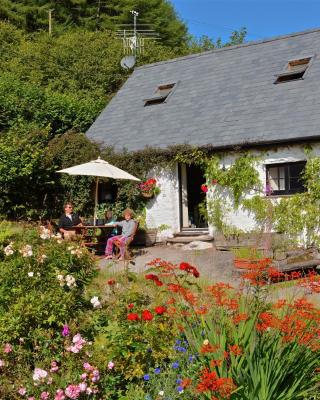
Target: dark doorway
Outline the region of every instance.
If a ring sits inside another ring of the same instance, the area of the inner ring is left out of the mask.
[[[206,195],[201,189],[201,184],[205,183],[204,172],[199,166],[191,165],[186,165],[187,196],[188,218],[188,227],[193,228],[203,228],[207,227],[207,223],[200,214],[199,209],[199,204],[205,200]]]

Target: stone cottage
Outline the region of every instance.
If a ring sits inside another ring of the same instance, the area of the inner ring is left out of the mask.
[[[320,155],[320,32],[320,28],[302,32],[215,50],[136,68],[130,77],[87,132],[89,138],[98,142],[114,146],[117,151],[125,147],[130,151],[141,150],[147,146],[163,148],[174,145],[187,143],[198,147],[209,146],[213,153],[221,154],[221,163],[227,168],[241,149],[248,149],[261,157],[258,169],[262,184],[268,179],[273,189],[273,196],[289,195],[303,189],[299,176],[304,167],[306,156],[304,150],[306,145],[311,146],[315,155]],[[162,192],[148,203],[147,222],[151,228],[164,224],[170,226],[170,231],[174,233],[192,228],[196,230],[205,227],[198,213],[198,206],[203,196],[199,188],[204,181],[203,172],[197,167],[178,163],[171,169],[165,170],[157,176]],[[255,222],[248,214],[240,209],[227,217],[235,225],[248,230],[254,227]],[[209,227],[212,232],[215,227]]]

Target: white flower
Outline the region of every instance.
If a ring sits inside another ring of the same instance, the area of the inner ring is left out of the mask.
[[[23,257],[30,257],[34,254],[33,253],[31,245],[26,245],[20,250],[20,254],[21,253]]]
[[[158,394],[161,396],[164,396],[164,391],[162,390],[160,391],[159,392]]]
[[[57,277],[58,280],[60,284],[60,286],[64,286],[64,276],[62,274],[58,274]]]
[[[14,252],[13,246],[13,242],[10,242],[9,245],[8,245],[4,248],[4,252],[6,256],[12,255]]]
[[[76,286],[76,282],[75,278],[71,275],[67,275],[65,278],[66,282],[68,287],[74,287]]]
[[[42,254],[39,258],[39,262],[41,263],[45,262],[43,261],[48,257],[44,254]]]
[[[204,344],[205,346],[209,344],[209,340],[207,339],[206,338],[203,342],[203,346]]]
[[[43,370],[39,368],[35,368],[33,376],[33,380],[35,381],[39,381],[47,377],[48,374],[47,371]]]
[[[92,304],[94,308],[100,308],[101,306],[101,304],[98,297],[96,296],[94,296],[90,301]]]
[[[29,277],[33,277],[34,276],[34,272],[30,271],[32,272],[28,272],[28,275]]]
[[[40,229],[40,238],[44,240],[50,239],[52,235],[49,229],[48,230],[45,226],[41,226]]]

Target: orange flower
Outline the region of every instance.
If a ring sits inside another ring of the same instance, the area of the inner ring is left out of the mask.
[[[203,353],[212,353],[216,352],[219,348],[219,345],[211,345],[210,343],[206,343],[205,345],[204,343],[200,349],[200,352]]]
[[[240,313],[238,314],[233,317],[233,321],[235,325],[238,325],[241,321],[245,321],[249,319],[249,315],[245,313]]]
[[[181,385],[184,389],[185,388],[191,385],[192,381],[190,378],[184,378],[182,381]]]
[[[230,353],[235,354],[233,355],[237,356],[242,354],[242,352],[241,348],[237,347],[239,346],[235,344],[236,345],[229,345],[229,349]]]
[[[212,360],[210,361],[210,365],[212,368],[216,367],[220,367],[222,365],[223,361],[224,360]]]

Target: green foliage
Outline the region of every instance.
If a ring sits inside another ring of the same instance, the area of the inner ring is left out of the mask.
[[[46,330],[53,332],[76,314],[76,305],[84,301],[84,285],[88,283],[94,274],[90,256],[85,249],[81,249],[75,244],[70,247],[70,243],[55,239],[40,239],[38,230],[11,228],[11,235],[8,234],[8,226],[1,224],[0,238],[2,238],[0,269],[0,342],[9,342],[13,343],[20,338],[25,338],[29,345],[33,346],[37,339],[34,335],[45,335]],[[56,275],[71,276],[75,279],[76,285],[68,286],[64,283],[60,285]]]
[[[242,44],[244,42],[247,32],[246,28],[242,27],[239,31],[233,31],[229,38],[229,40],[225,43],[222,42],[221,38],[219,38],[215,41],[207,35],[204,35],[199,38],[190,37],[189,47],[188,51],[194,53],[205,51],[213,50],[219,48]]]
[[[219,157],[213,157],[208,160],[205,176],[208,182],[216,181],[220,185],[229,189],[233,196],[235,206],[238,207],[240,202],[240,197],[254,189],[260,186],[259,174],[255,168],[258,158],[247,153],[242,156],[236,158],[235,162],[228,168],[221,167]]]
[[[186,26],[177,16],[172,5],[167,0],[122,0],[120,4],[117,0],[100,1],[92,0],[65,0],[57,2],[52,0],[48,1],[44,0],[40,2],[35,0],[6,0],[1,2],[0,7],[0,17],[30,32],[47,29],[48,25],[48,10],[53,9],[52,17],[53,19],[53,31],[57,32],[61,31],[67,27],[82,27],[88,30],[106,29],[115,31],[122,24],[132,24],[133,18],[130,11],[134,9],[140,13],[139,20],[140,23],[149,24],[149,29],[153,29],[160,34],[162,40],[165,45],[173,47],[178,47],[187,42],[187,30]]]

